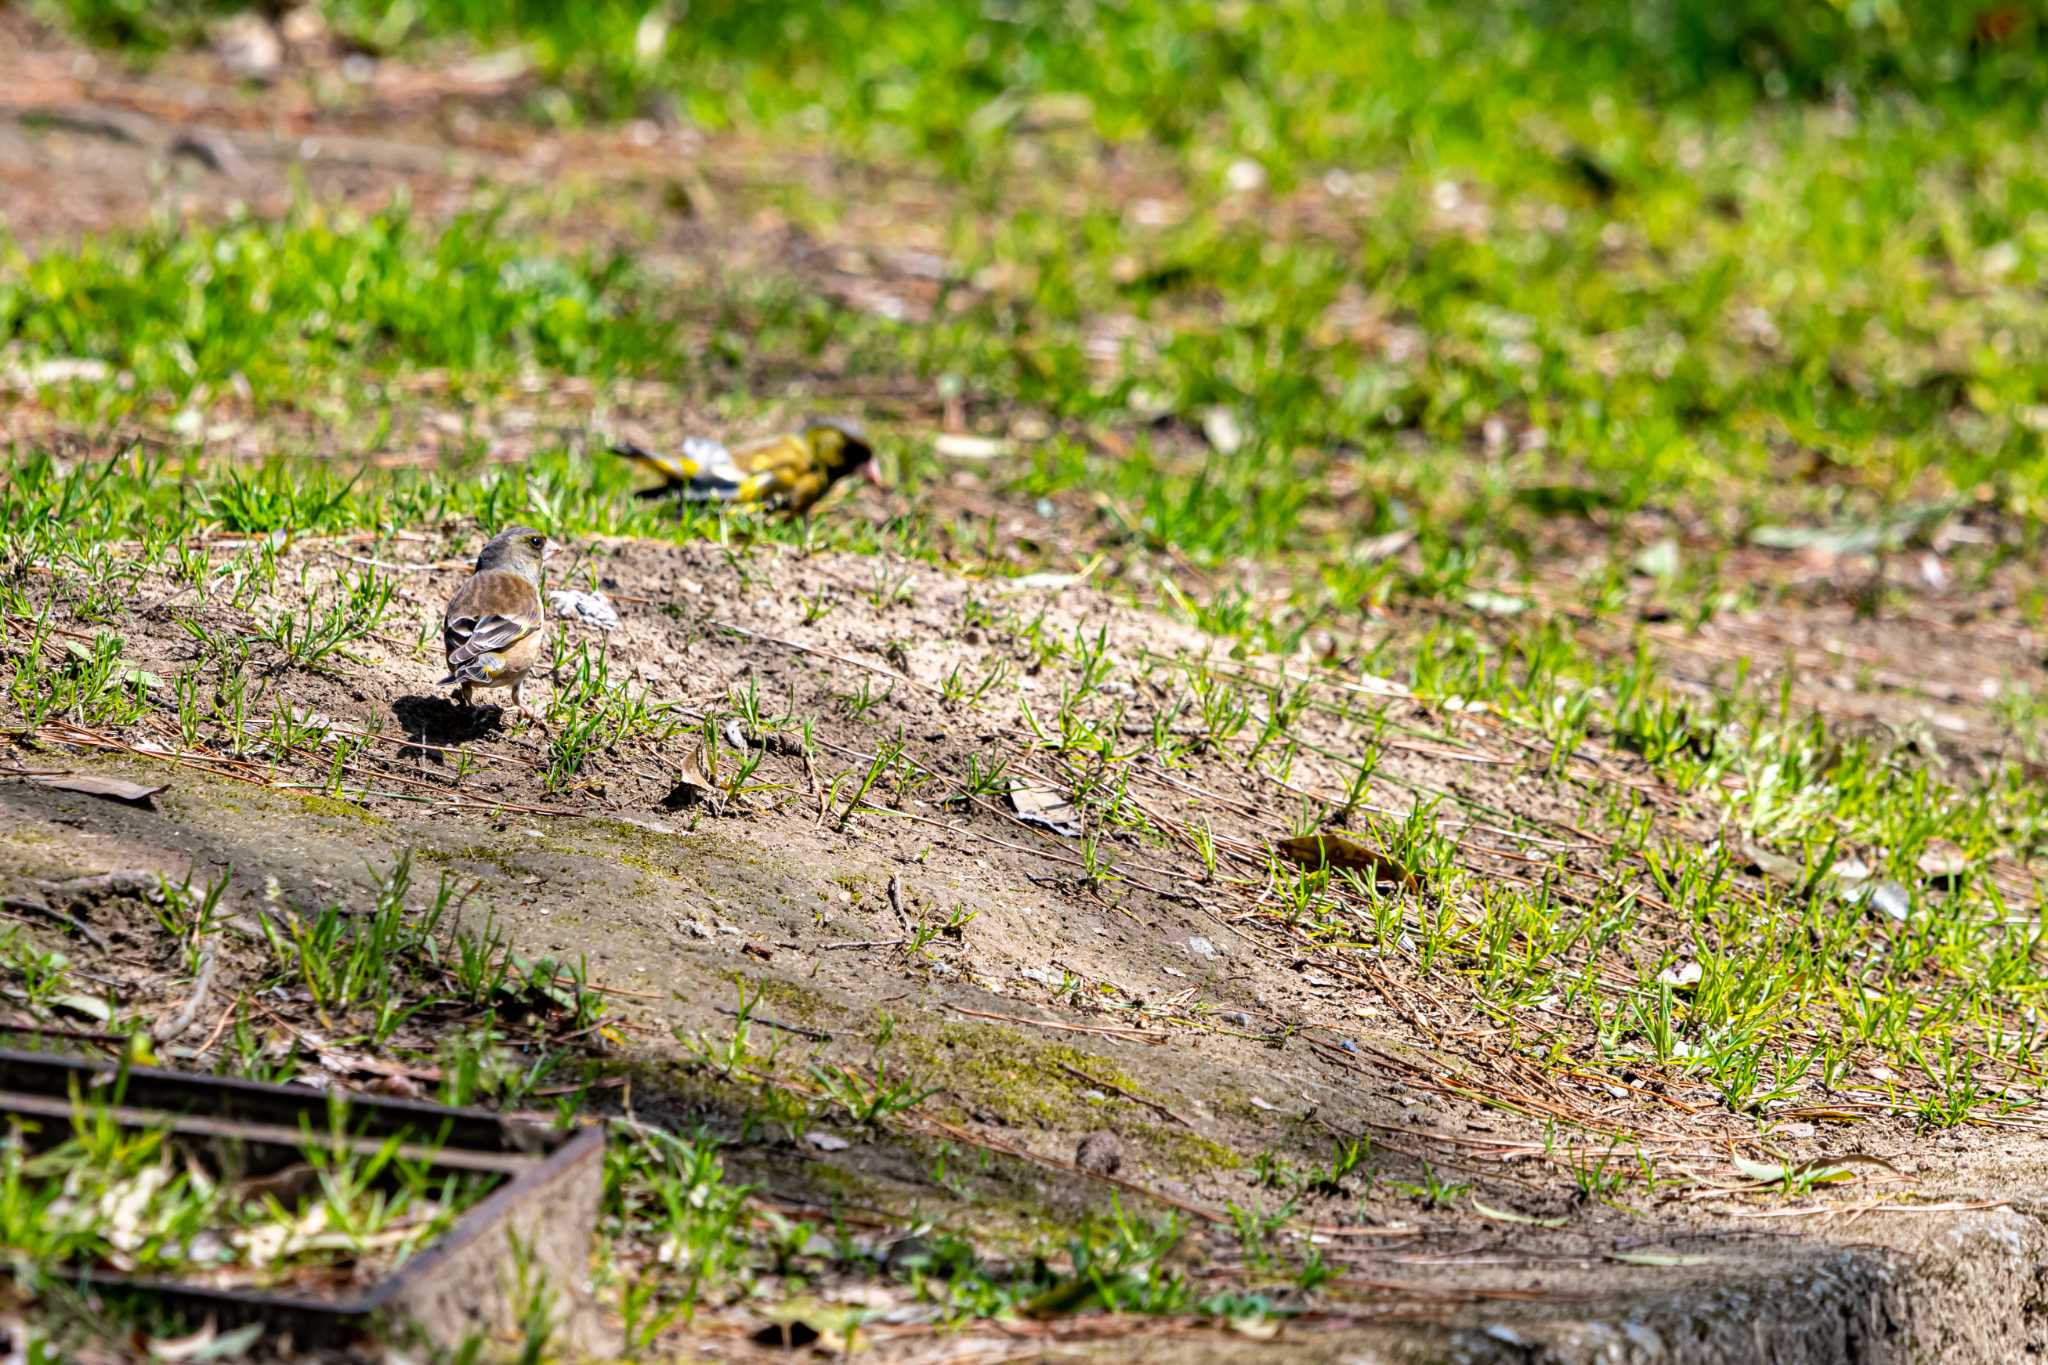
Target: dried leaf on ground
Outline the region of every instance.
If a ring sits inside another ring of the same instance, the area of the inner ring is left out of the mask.
[[[1799,861],[1752,842],[1741,847],[1747,869],[1755,873],[1792,886],[1798,886],[1804,878],[1805,868]]]
[[[1212,448],[1225,455],[1234,454],[1245,445],[1246,433],[1235,412],[1226,407],[1211,407],[1202,415],[1201,426],[1205,438]]]
[[[693,750],[683,755],[676,782],[662,804],[669,809],[682,809],[704,804],[709,805],[715,813],[723,805],[723,793],[704,776],[696,754]]]
[[[102,1023],[111,1023],[112,1012],[105,999],[80,992],[71,992],[55,996],[50,1002],[53,1006]]]
[[[1644,547],[1631,559],[1631,568],[1643,576],[1662,581],[1677,577],[1682,561],[1680,549],[1675,539],[1664,537]]]
[[[1393,858],[1342,835],[1328,832],[1282,839],[1275,847],[1288,860],[1311,870],[1326,868],[1353,871],[1378,883],[1391,883],[1409,891],[1420,890],[1420,879]]]
[[[1892,879],[1876,882],[1863,882],[1844,889],[1840,899],[1849,904],[1867,904],[1895,922],[1905,922],[1911,915],[1911,892],[1902,884]]]
[[[1047,829],[1064,837],[1077,838],[1083,834],[1083,828],[1079,812],[1066,796],[1050,788],[1027,785],[1012,787],[1007,796],[1017,817],[1027,823]]]
[[[1473,1210],[1480,1217],[1491,1221],[1548,1228],[1557,1228],[1565,1226],[1569,1220],[1562,1217],[1541,1217],[1495,1208],[1475,1198],[1471,1201]]]
[[[1411,526],[1361,540],[1352,546],[1348,556],[1353,563],[1364,565],[1380,562],[1400,552],[1416,539],[1418,532]]]
[[[1692,989],[1699,984],[1703,976],[1703,969],[1698,962],[1687,962],[1674,965],[1665,969],[1658,974],[1657,981],[1676,990]]]
[[[1856,1166],[1874,1167],[1896,1176],[1902,1174],[1891,1162],[1868,1154],[1852,1152],[1838,1155],[1830,1155],[1803,1162],[1760,1162],[1737,1156],[1733,1160],[1736,1169],[1748,1179],[1765,1183],[1776,1183],[1789,1178],[1810,1184],[1839,1183],[1857,1178]]]
[[[138,685],[147,690],[156,690],[165,684],[160,676],[124,658],[116,662],[113,680],[132,685]],[[63,643],[66,650],[73,658],[85,663],[91,663],[95,657],[95,651],[76,641],[66,639]]]
[[[1968,859],[1962,849],[1952,841],[1938,838],[1930,841],[1916,860],[1916,866],[1922,876],[1935,883],[1951,883],[1960,878],[1968,866]]]
[[[1464,604],[1471,609],[1484,615],[1502,617],[1519,615],[1528,609],[1530,604],[1527,599],[1510,594],[1490,590],[1478,589],[1466,593],[1463,599]]]
[[[1713,1258],[1702,1254],[1655,1250],[1610,1252],[1609,1259],[1622,1264],[1653,1267],[1680,1267],[1710,1264]]]
[[[934,454],[956,459],[982,460],[998,458],[1011,452],[1011,443],[1003,439],[960,433],[944,433],[935,438],[933,445]]]
[[[147,809],[154,809],[153,797],[167,789],[167,784],[149,785],[85,774],[32,775],[28,780],[36,785],[117,801]]]
[[[217,1332],[210,1318],[199,1331],[185,1338],[156,1338],[149,1343],[148,1352],[151,1359],[188,1365],[217,1360],[236,1359],[247,1353],[261,1338],[265,1329],[262,1323],[250,1323],[228,1332]]]

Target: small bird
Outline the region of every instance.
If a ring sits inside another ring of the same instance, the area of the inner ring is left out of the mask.
[[[676,496],[685,500],[755,505],[804,515],[843,477],[856,473],[874,485],[881,482],[866,433],[858,423],[847,420],[819,419],[808,422],[799,432],[779,435],[732,450],[717,440],[699,437],[686,438],[680,455],[664,456],[627,441],[612,445],[613,452],[648,466],[663,476],[664,484],[641,492],[642,497]]]
[[[521,715],[531,720],[533,713],[520,699],[520,687],[540,657],[545,638],[546,616],[540,589],[542,567],[556,549],[544,534],[527,526],[516,526],[500,532],[483,547],[476,561],[475,571],[450,600],[444,618],[444,641],[449,671],[439,686],[457,685],[459,705],[472,707],[472,689],[510,687],[512,703]]]

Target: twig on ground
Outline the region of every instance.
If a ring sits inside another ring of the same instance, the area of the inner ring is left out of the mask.
[[[218,960],[217,939],[209,938],[203,947],[201,961],[191,995],[176,1015],[161,1021],[150,1030],[152,1039],[158,1046],[174,1041],[189,1031],[198,1013],[208,998]]]
[[[1170,1121],[1189,1127],[1186,1120],[1166,1106],[1137,1094],[1113,1082],[1089,1074],[1063,1062],[1056,1063],[1062,1071],[1085,1083],[1113,1093],[1149,1109]]]
[[[1027,1025],[1059,1031],[1121,1038],[1156,1046],[1164,1045],[1168,1040],[1167,1035],[1138,1029],[1062,1023],[976,1010],[954,1005],[947,1005],[950,1011],[965,1017],[1005,1023]]]
[[[67,913],[41,902],[13,897],[0,898],[0,908],[19,913],[40,916],[53,921],[79,934],[95,947],[105,951],[110,946],[107,939],[89,925]]]
[[[912,925],[903,905],[900,874],[892,874],[887,886],[889,902],[906,933],[910,931]]]
[[[826,1031],[785,1023],[757,1015],[744,1015],[748,1022],[819,1041],[830,1041],[834,1035]],[[733,1008],[720,1006],[715,1008],[717,1012],[730,1017],[741,1018],[741,1012]]]

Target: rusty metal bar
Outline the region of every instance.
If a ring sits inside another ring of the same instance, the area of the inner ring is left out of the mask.
[[[335,1098],[325,1091],[136,1066],[125,1068],[65,1056],[0,1049],[0,1114],[66,1122],[88,1105],[125,1126],[162,1128],[176,1138],[294,1157],[308,1143],[340,1143],[351,1150],[373,1151],[400,1136],[400,1153],[439,1169],[500,1173],[511,1177],[461,1216],[435,1243],[368,1288],[338,1298],[195,1285],[171,1280],[129,1278],[89,1268],[41,1267],[42,1273],[105,1292],[144,1294],[217,1323],[261,1321],[301,1347],[347,1342],[390,1318],[410,1319],[444,1344],[455,1345],[470,1333],[501,1330],[517,1315],[515,1262],[524,1262],[527,1279],[544,1275],[561,1301],[572,1299],[584,1273],[601,1190],[605,1129],[591,1124],[567,1132],[483,1110],[350,1094],[340,1109],[347,1131],[335,1133]]]

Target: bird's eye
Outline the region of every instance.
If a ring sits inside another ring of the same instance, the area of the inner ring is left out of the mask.
[[[539,536],[529,537],[530,544],[536,548],[541,548],[544,544],[544,537]]]

